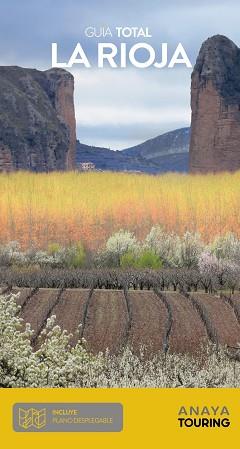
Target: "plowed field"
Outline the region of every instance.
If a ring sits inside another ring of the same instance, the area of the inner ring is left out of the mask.
[[[14,288],[13,293],[20,292],[18,302],[22,308],[20,313],[25,322],[31,323],[34,333],[33,343],[36,343],[37,337],[46,323],[48,317],[56,314],[56,322],[64,329],[73,334],[71,344],[76,343],[80,324],[81,335],[86,339],[88,347],[92,352],[105,351],[107,347],[113,353],[118,351],[125,345],[130,345],[137,354],[143,344],[150,355],[160,350],[181,353],[193,353],[199,350],[201,345],[209,339],[215,342],[233,347],[240,343],[240,328],[238,310],[240,315],[240,297],[235,294],[229,302],[216,296],[202,293],[193,293],[189,299],[179,293],[167,292],[155,293],[151,291],[130,291],[126,292],[114,290],[95,290],[69,289],[63,291],[51,289],[43,289],[35,290]]]

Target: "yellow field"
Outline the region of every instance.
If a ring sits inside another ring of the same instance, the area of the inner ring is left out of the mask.
[[[99,247],[113,232],[122,228],[134,231],[139,238],[144,237],[153,224],[162,224],[166,229],[181,234],[186,230],[199,231],[206,242],[211,240],[213,236],[231,231],[240,236],[240,171],[234,174],[198,175],[167,174],[159,176],[113,173],[79,173],[75,172],[44,174],[18,173],[0,175],[0,242],[18,240],[24,248],[32,244],[44,248],[49,242],[69,243],[75,241],[81,241],[91,248]]]

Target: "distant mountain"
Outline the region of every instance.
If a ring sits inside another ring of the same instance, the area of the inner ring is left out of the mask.
[[[157,137],[148,140],[143,143],[124,150],[123,151],[124,154],[131,156],[131,155],[143,157],[144,159],[151,160],[157,160],[161,157],[165,155],[174,154],[178,154],[187,153],[189,150],[190,132],[190,128],[186,127],[165,133]]]
[[[184,128],[169,132],[155,138],[149,140],[139,145],[120,151],[115,151],[105,148],[89,146],[81,143],[77,140],[76,160],[77,164],[84,162],[93,162],[97,169],[103,170],[124,171],[139,171],[149,173],[156,173],[172,171],[183,172],[188,172],[188,154],[190,134],[190,128]]]
[[[76,160],[77,165],[83,162],[93,162],[97,169],[101,170],[122,171],[139,171],[153,173],[158,173],[158,165],[144,160],[140,158],[136,158],[133,156],[124,155],[122,151],[115,151],[105,148],[89,146],[81,143],[77,141]]]

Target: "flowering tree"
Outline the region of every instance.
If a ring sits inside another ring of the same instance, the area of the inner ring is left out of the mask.
[[[218,259],[226,259],[234,261],[238,263],[240,263],[240,241],[236,236],[236,235],[232,233],[228,233],[225,235],[216,237],[210,246],[210,251],[214,254],[215,254]]]
[[[210,251],[204,251],[201,255],[199,259],[198,265],[201,275],[202,275],[201,280],[204,285],[206,292],[215,285],[216,288],[223,288],[223,286],[230,287],[233,292],[239,283],[240,269],[239,265],[234,262],[230,260],[220,259],[214,254],[211,254]]]
[[[163,262],[166,267],[176,267],[178,262],[177,249],[179,246],[180,238],[176,235],[172,233],[170,234],[166,233],[160,226],[154,226],[146,237],[145,242],[145,246],[149,249],[155,252],[160,258]]]
[[[177,250],[178,264],[179,267],[196,268],[198,264],[199,257],[203,250],[204,246],[199,234],[197,233],[186,232],[180,240]]]
[[[139,250],[140,246],[136,238],[133,233],[128,231],[121,230],[116,233],[109,238],[106,243],[106,249],[98,254],[98,256],[96,259],[97,265],[104,266],[104,265],[111,266],[121,266],[121,258],[124,254],[129,253],[135,255]]]
[[[66,332],[61,330],[60,327],[55,325],[55,316],[49,318],[43,331],[40,336],[39,346],[38,350],[34,351],[31,345],[31,339],[33,332],[29,324],[24,327],[22,320],[18,314],[20,306],[16,304],[16,295],[6,296],[0,296],[0,387],[38,387],[47,386],[51,387],[72,385],[75,381],[75,377],[81,373],[85,374],[84,369],[88,370],[91,357],[84,348],[84,346],[80,340],[74,348],[70,348],[69,343],[71,335]]]
[[[163,231],[163,230],[160,226],[156,226],[151,229],[145,240],[145,243],[147,247],[156,252],[164,262],[165,266],[174,268],[175,267],[183,268],[181,267],[193,268],[197,267],[198,259],[200,255],[203,250],[203,244],[201,240],[200,235],[197,233],[186,232],[182,237],[180,237],[173,233],[169,234]]]

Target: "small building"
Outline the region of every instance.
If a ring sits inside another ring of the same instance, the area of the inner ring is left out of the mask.
[[[91,162],[83,162],[79,164],[78,167],[80,171],[91,171],[95,170],[95,164]]]

